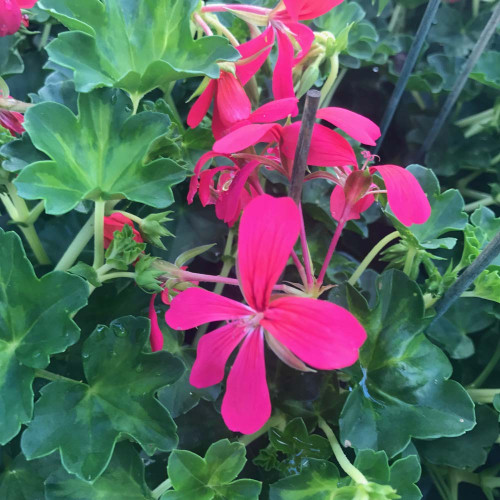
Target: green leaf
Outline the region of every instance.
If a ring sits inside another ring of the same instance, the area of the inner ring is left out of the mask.
[[[82,262],[78,262],[77,264],[71,267],[68,271],[70,273],[81,277],[88,281],[91,285],[97,288],[101,286],[101,282],[100,281],[97,273],[95,269],[91,266]]]
[[[269,440],[273,447],[278,451],[283,453],[288,456],[281,463],[279,467],[282,472],[288,474],[299,471],[304,460],[308,460],[309,458],[328,459],[332,453],[328,440],[321,436],[314,434],[310,435],[304,422],[301,418],[296,418],[287,423],[283,431],[273,427],[269,431]]]
[[[175,450],[171,453],[168,464],[168,476],[175,491],[168,491],[162,496],[162,500],[182,499],[189,500],[193,498],[202,499],[222,498],[229,500],[258,499],[261,489],[261,483],[257,481],[248,479],[233,481],[242,470],[246,462],[244,445],[237,442],[230,443],[226,438],[211,445],[203,458],[191,452],[184,450]]]
[[[185,171],[169,159],[160,159],[144,165],[143,161],[151,144],[168,131],[170,120],[164,114],[145,112],[131,117],[127,98],[121,91],[102,89],[89,94],[81,94],[79,98],[79,117],[75,116],[68,108],[56,103],[41,103],[29,109],[26,115],[25,126],[35,146],[50,157],[50,161],[40,161],[25,167],[16,181],[19,194],[26,199],[45,199],[47,214],[62,214],[72,210],[81,200],[118,199],[125,198],[158,208],[164,208],[173,202],[171,186],[180,182],[185,178]]]
[[[494,323],[495,319],[490,313],[492,304],[475,298],[460,298],[452,305],[445,315],[434,321],[427,331],[427,335],[435,341],[447,351],[450,356],[455,359],[462,359],[473,355],[474,351],[474,344],[469,335],[480,331],[490,326]]]
[[[340,478],[338,470],[334,464],[325,460],[309,459],[302,467],[301,471],[297,474],[282,479],[271,485],[270,490],[270,500],[330,500],[335,498],[335,491],[338,487],[338,482]]]
[[[467,223],[467,215],[464,211],[464,201],[458,190],[451,189],[441,193],[439,182],[433,171],[419,165],[411,165],[406,169],[414,175],[422,187],[429,200],[432,209],[430,218],[423,224],[415,224],[409,227],[405,227],[391,214],[390,209],[386,207],[386,212],[390,214],[391,220],[400,234],[414,246],[431,249],[442,247],[452,249],[457,240],[449,238],[439,238],[446,232],[464,229]]]
[[[474,288],[472,292],[477,297],[500,303],[500,268],[495,270],[490,270],[488,269],[482,272],[474,282]]]
[[[358,384],[350,393],[341,414],[340,425],[342,442],[349,441],[355,448],[364,449],[385,450],[390,458],[405,448],[412,437],[424,439],[458,436],[471,429],[475,423],[473,404],[467,393],[457,382],[449,380],[453,369],[443,352],[429,341],[422,332],[426,325],[424,318],[424,302],[418,285],[401,272],[392,270],[381,275],[377,282],[378,302],[374,309],[370,310],[366,301],[354,288],[347,286],[346,290],[349,309],[365,327],[368,337],[360,352],[360,362],[364,376],[359,373],[355,373]]]
[[[389,485],[393,487],[403,500],[418,500],[423,496],[415,483],[420,479],[421,472],[421,468],[417,455],[412,455],[396,460],[390,467],[386,453],[382,451],[378,452],[367,450],[360,450],[356,457],[354,464],[365,476],[369,480],[384,485]]]
[[[486,405],[476,405],[476,412],[477,424],[473,429],[461,436],[453,438],[443,438],[430,441],[424,441],[418,442],[418,449],[420,454],[428,461],[433,464],[442,465],[462,469],[466,468],[475,469],[485,463],[489,452],[498,436],[499,431],[498,422],[498,414]]]
[[[164,87],[170,82],[184,78],[203,75],[213,78],[219,78],[219,68],[216,62],[223,60],[236,61],[240,55],[225,38],[216,36],[206,37],[194,41],[191,34],[190,19],[192,13],[198,6],[198,0],[108,0],[104,3],[98,0],[88,0],[84,3],[67,0],[43,0],[38,4],[72,31],[61,33],[47,48],[51,60],[75,71],[75,84],[78,92],[88,92],[98,87],[107,86],[120,88],[135,96],[141,96],[158,87]]]
[[[53,382],[42,388],[40,397],[35,406],[35,417],[22,437],[22,450],[29,459],[42,457],[59,449],[63,464],[68,471],[87,481],[92,481],[101,475],[109,463],[116,441],[123,435],[133,438],[151,455],[156,449],[168,451],[177,445],[176,427],[168,412],[153,396],[158,389],[175,381],[182,375],[183,369],[182,363],[165,351],[148,354],[142,352],[149,335],[149,323],[147,319],[128,316],[113,321],[109,327],[98,326],[84,344],[82,354],[84,371],[88,383],[61,381]]]
[[[24,68],[24,63],[16,47],[21,39],[15,36],[14,36],[5,36],[0,38],[0,76],[5,76],[11,74],[23,73]]]
[[[31,420],[33,408],[33,397],[32,384],[36,369],[42,369],[46,367],[52,354],[63,352],[79,338],[79,329],[70,317],[87,304],[88,287],[81,278],[57,271],[44,275],[40,280],[36,276],[32,266],[25,254],[20,238],[13,232],[5,233],[0,229],[0,313],[0,422],[0,443],[4,444],[9,441],[19,432],[21,425]]]
[[[6,468],[0,477],[0,498],[7,500],[46,500],[44,489],[44,483],[47,477],[56,469],[60,466],[59,460],[55,457],[47,457],[43,459],[31,461],[27,461],[23,454],[19,454]]]
[[[80,479],[61,468],[49,476],[45,483],[46,500],[149,500],[153,498],[145,482],[144,475],[144,464],[132,445],[124,442],[116,445],[112,458],[105,472],[93,484]]]
[[[482,53],[475,67],[469,76],[471,78],[500,91],[500,52],[491,50],[492,51],[486,51]]]

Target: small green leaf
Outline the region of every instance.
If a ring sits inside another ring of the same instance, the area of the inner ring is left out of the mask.
[[[462,435],[473,427],[475,423],[473,404],[465,390],[457,382],[449,380],[453,369],[443,352],[429,341],[422,332],[427,324],[424,318],[424,302],[418,285],[401,272],[392,270],[382,274],[377,281],[378,302],[374,309],[370,310],[364,298],[353,288],[348,286],[346,290],[349,309],[365,327],[368,337],[360,352],[360,363],[364,374],[355,373],[358,384],[350,393],[341,414],[340,425],[342,442],[349,441],[355,448],[364,449],[385,450],[390,458],[405,448],[412,437],[424,439]]]
[[[139,97],[158,87],[164,87],[170,82],[184,78],[203,75],[213,78],[219,77],[219,68],[216,62],[223,60],[236,61],[240,55],[225,38],[217,36],[204,37],[194,41],[191,34],[190,19],[193,12],[198,6],[198,0],[108,0],[104,2],[97,0],[88,0],[84,3],[67,0],[42,0],[38,4],[71,30],[63,33],[46,47],[51,60],[75,71],[75,84],[78,92],[87,92],[102,86],[117,87]]]
[[[119,199],[125,198],[159,208],[164,208],[173,202],[171,186],[180,182],[185,178],[185,171],[170,159],[159,159],[144,166],[143,161],[151,144],[169,130],[170,122],[167,116],[157,113],[144,112],[132,117],[128,104],[128,99],[121,91],[102,89],[89,94],[81,94],[79,98],[79,114],[77,118],[68,108],[56,103],[46,102],[38,104],[27,111],[24,125],[36,147],[48,155],[51,160],[37,162],[24,168],[16,181],[19,194],[26,199],[45,199],[47,214],[61,214],[70,211],[82,200]]]
[[[500,52],[492,50],[490,51],[486,51],[482,53],[475,67],[469,76],[471,78],[500,91]]]
[[[53,382],[42,388],[40,397],[35,406],[35,417],[22,436],[22,450],[29,459],[42,457],[59,449],[63,464],[68,471],[87,481],[93,481],[102,474],[109,462],[116,442],[121,435],[126,435],[136,440],[149,455],[157,449],[168,451],[177,445],[176,427],[168,412],[153,396],[158,389],[175,381],[182,375],[183,366],[180,361],[165,351],[148,354],[142,352],[149,335],[149,323],[147,319],[128,316],[113,321],[109,327],[98,326],[84,344],[82,354],[87,383],[60,381]]]
[[[242,470],[246,462],[244,445],[237,442],[230,443],[226,438],[211,445],[204,458],[186,450],[175,450],[171,453],[168,464],[168,476],[172,483],[174,491],[168,491],[162,496],[162,500],[189,500],[193,498],[202,499],[222,498],[229,500],[258,499],[261,489],[261,483],[255,480],[245,479],[233,481]]]
[[[466,468],[475,469],[485,463],[489,452],[498,436],[499,431],[498,422],[498,414],[486,405],[476,405],[476,412],[477,424],[473,429],[461,436],[453,438],[443,438],[430,441],[422,441],[418,442],[418,449],[422,456],[428,461],[433,464],[442,465],[462,469]]]
[[[325,460],[313,459],[309,459],[302,467],[300,472],[280,480],[270,486],[270,500],[330,500],[335,498],[335,492],[338,488],[338,482],[340,478],[338,470],[334,464]]]
[[[88,287],[81,278],[58,271],[51,272],[38,279],[30,262],[25,255],[20,238],[13,232],[4,232],[0,229],[0,311],[0,422],[0,443],[4,444],[12,439],[19,431],[22,423],[30,422],[33,409],[33,397],[32,384],[36,369],[42,369],[46,367],[52,354],[63,352],[78,340],[80,330],[70,317],[87,304]]]
[[[102,286],[97,273],[95,269],[91,266],[82,262],[78,262],[78,263],[69,269],[68,272],[75,275],[79,276],[83,278],[96,288]]]
[[[331,456],[332,452],[330,445],[327,439],[316,434],[309,434],[306,426],[304,422],[301,418],[296,418],[287,423],[283,431],[273,427],[269,431],[269,440],[273,447],[278,451],[283,453],[288,456],[281,462],[279,467],[282,472],[288,474],[299,471],[303,461],[310,458],[327,459]]]
[[[46,500],[153,500],[152,495],[145,482],[144,475],[144,465],[138,454],[130,443],[123,442],[116,445],[112,458],[105,472],[93,484],[82,480],[61,468],[49,476],[45,483]]]

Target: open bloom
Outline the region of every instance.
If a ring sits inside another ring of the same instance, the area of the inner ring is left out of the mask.
[[[27,9],[31,8],[36,4],[37,0],[0,0],[0,37],[14,34],[18,31],[22,22],[26,27],[28,24],[27,20],[22,17],[21,9]]]
[[[228,376],[221,411],[226,425],[233,431],[252,433],[261,428],[271,414],[270,398],[266,380],[264,352],[264,340],[281,360],[296,369],[309,371],[308,365],[320,369],[339,369],[353,364],[358,359],[358,350],[367,336],[358,321],[345,309],[328,302],[312,298],[272,294],[273,288],[284,269],[299,233],[300,221],[299,210],[291,198],[274,198],[262,194],[250,202],[243,212],[240,224],[238,247],[238,266],[240,286],[248,306],[200,288],[189,288],[175,297],[166,315],[166,323],[173,329],[187,329],[215,321],[226,321],[227,323],[202,337],[198,346],[197,355],[190,377],[190,383],[197,388],[207,387],[222,381],[227,361],[232,352],[241,344],[238,354]]]

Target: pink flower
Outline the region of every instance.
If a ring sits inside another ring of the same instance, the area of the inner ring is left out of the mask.
[[[263,194],[251,201],[243,212],[240,224],[238,247],[238,269],[241,289],[248,305],[243,304],[200,288],[190,288],[174,298],[166,317],[167,324],[174,329],[187,329],[215,321],[228,321],[225,325],[203,336],[198,346],[197,357],[190,376],[190,383],[197,388],[207,387],[223,381],[226,362],[232,352],[241,344],[238,354],[228,376],[222,406],[222,415],[227,426],[234,431],[253,433],[262,427],[271,414],[270,398],[266,380],[264,352],[264,339],[279,358],[287,364],[299,370],[309,371],[307,364],[315,368],[328,370],[342,368],[352,364],[358,359],[358,350],[366,338],[363,328],[349,312],[331,303],[317,299],[280,294],[272,295],[273,288],[284,269],[299,233],[300,219],[299,209],[290,198],[276,199]]]
[[[22,134],[24,131],[23,123],[24,121],[24,117],[21,113],[3,110],[0,110],[0,125],[6,129],[9,130],[12,135],[18,134]]]
[[[36,4],[37,0],[0,0],[0,37],[2,37],[16,33],[19,29],[22,22],[27,27],[27,21],[23,19],[21,9],[27,9],[31,8]]]
[[[113,238],[115,231],[121,231],[124,225],[129,225],[133,230],[134,236],[134,240],[139,243],[144,242],[139,232],[135,228],[133,222],[128,218],[122,214],[118,213],[114,213],[110,216],[104,217],[104,247],[108,248]]]
[[[332,192],[330,200],[330,208],[332,217],[340,223],[344,223],[350,220],[359,218],[361,213],[369,208],[375,200],[374,195],[386,192],[389,206],[398,220],[406,226],[425,223],[431,215],[431,209],[428,199],[415,177],[408,171],[400,166],[390,165],[367,166],[372,157],[369,153],[365,153],[366,163],[360,170],[356,164],[351,168],[334,168],[335,175],[324,171],[311,174],[305,177],[307,181],[317,178],[324,178],[333,181],[336,185]],[[374,172],[379,172],[385,184],[385,191],[372,182]]]

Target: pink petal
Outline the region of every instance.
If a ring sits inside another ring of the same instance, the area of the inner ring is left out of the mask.
[[[292,19],[307,20],[316,18],[328,12],[336,6],[340,4],[344,0],[284,0],[287,11]]]
[[[229,72],[221,71],[217,86],[217,99],[216,103],[220,118],[226,126],[231,124],[249,118],[251,111],[251,103],[243,88],[241,83]]]
[[[214,187],[214,183],[213,179],[216,174],[222,171],[228,171],[226,170],[236,169],[236,167],[226,166],[222,166],[218,167],[214,167],[208,170],[201,172],[200,176],[200,180],[198,192],[200,201],[203,206],[216,203],[217,197],[213,192]]]
[[[216,205],[216,213],[217,217],[227,223],[230,222],[239,216],[238,210],[241,206],[240,199],[246,183],[249,177],[259,164],[256,160],[248,163],[240,170],[235,175],[227,191],[223,193],[219,201]]]
[[[271,123],[286,118],[290,115],[295,117],[298,113],[297,98],[291,97],[292,98],[281,99],[272,101],[261,106],[250,115],[250,121],[253,123]]]
[[[395,165],[378,165],[370,168],[370,172],[377,171],[382,175],[387,191],[388,203],[394,214],[399,221],[406,226],[425,223],[431,215],[431,208],[428,200],[420,185],[416,179],[410,172],[403,168]]]
[[[15,0],[0,0],[0,37],[2,37],[16,33],[18,31],[21,24],[21,19],[22,19],[20,7]]]
[[[313,31],[308,26],[298,23],[287,23],[287,28],[291,30],[295,37],[301,49],[300,51],[294,59],[293,66],[297,64],[306,56],[310,49],[314,40],[315,36]]]
[[[249,305],[257,311],[264,311],[268,304],[272,289],[284,269],[291,252],[299,234],[300,226],[300,215],[299,210],[291,198],[274,198],[268,195],[262,195],[257,197],[249,203],[243,212],[240,224],[238,246],[238,265],[240,280],[244,295]]]
[[[36,4],[38,0],[17,0],[17,5],[18,3],[19,8],[27,9],[31,8]]]
[[[223,154],[228,154],[237,152],[263,141],[268,141],[272,139],[274,135],[279,133],[281,126],[276,124],[250,124],[236,129],[214,143],[213,150],[215,152]]]
[[[202,336],[198,344],[196,359],[190,375],[190,382],[194,387],[201,388],[207,387],[221,382],[224,377],[225,366],[230,355],[245,336],[246,329],[234,323],[230,323]]]
[[[279,99],[295,97],[295,94],[293,86],[292,69],[294,60],[294,48],[286,33],[279,30],[276,30],[278,45],[278,58],[274,69],[272,85],[273,93],[275,99]]]
[[[243,316],[247,316],[252,313],[251,309],[241,303],[200,288],[189,288],[178,295],[172,300],[171,305],[165,316],[167,324],[172,328],[176,330],[183,330],[193,328],[203,324],[215,321],[230,320],[237,319]]]
[[[133,222],[127,217],[122,214],[114,212],[111,216],[104,217],[104,247],[107,248],[111,242],[114,236],[114,231],[122,231],[124,225],[128,225],[132,228],[134,236],[133,238],[135,242],[142,243],[143,241],[141,234],[135,228]]]
[[[236,73],[238,78],[242,85],[245,85],[257,72],[261,67],[267,58],[271,50],[274,43],[274,30],[269,26],[262,34],[255,38],[238,46],[237,49],[240,52],[242,59],[248,59],[254,57],[250,61],[243,64],[236,64]]]
[[[159,325],[155,308],[155,302],[156,294],[152,294],[149,306],[149,317],[151,325],[150,337],[150,341],[151,347],[152,352],[162,350],[164,342],[164,338]]]
[[[376,145],[376,141],[381,135],[379,127],[374,122],[363,116],[346,109],[334,107],[329,107],[318,110],[317,114],[317,118],[327,121],[342,130],[357,141],[363,144],[374,146]]]
[[[206,88],[202,93],[197,99],[189,111],[187,119],[187,123],[189,127],[194,128],[198,126],[207,113],[211,103],[213,99],[216,88],[216,80],[211,80]]]
[[[315,124],[313,131],[310,151],[308,157],[308,164],[316,166],[338,166],[357,165],[355,154],[348,141],[339,134],[332,130],[319,124]],[[301,122],[296,122],[283,128],[282,135],[282,151],[288,158],[293,159],[295,154],[296,145],[297,145]]]
[[[0,125],[11,132],[12,135],[18,134],[22,134],[24,131],[23,123],[24,121],[24,117],[21,113],[2,110],[0,110]]]
[[[352,365],[358,358],[358,351],[366,338],[366,334],[362,326],[353,315],[346,310],[332,303],[312,298],[286,296],[272,301],[265,312],[265,316],[259,324],[280,342],[290,349],[296,356],[309,365],[319,369],[338,369]]]
[[[261,428],[269,418],[271,414],[271,404],[266,379],[263,336],[262,331],[256,330],[247,336],[238,354],[227,379],[226,390],[221,409],[222,416],[228,428],[233,431],[248,434],[252,434]]]
[[[336,220],[345,222],[354,219],[359,219],[362,212],[368,209],[373,204],[374,200],[373,195],[366,195],[355,203],[346,212],[346,203],[344,191],[342,187],[338,185],[336,185],[333,190],[330,199],[330,209],[332,217]]]

